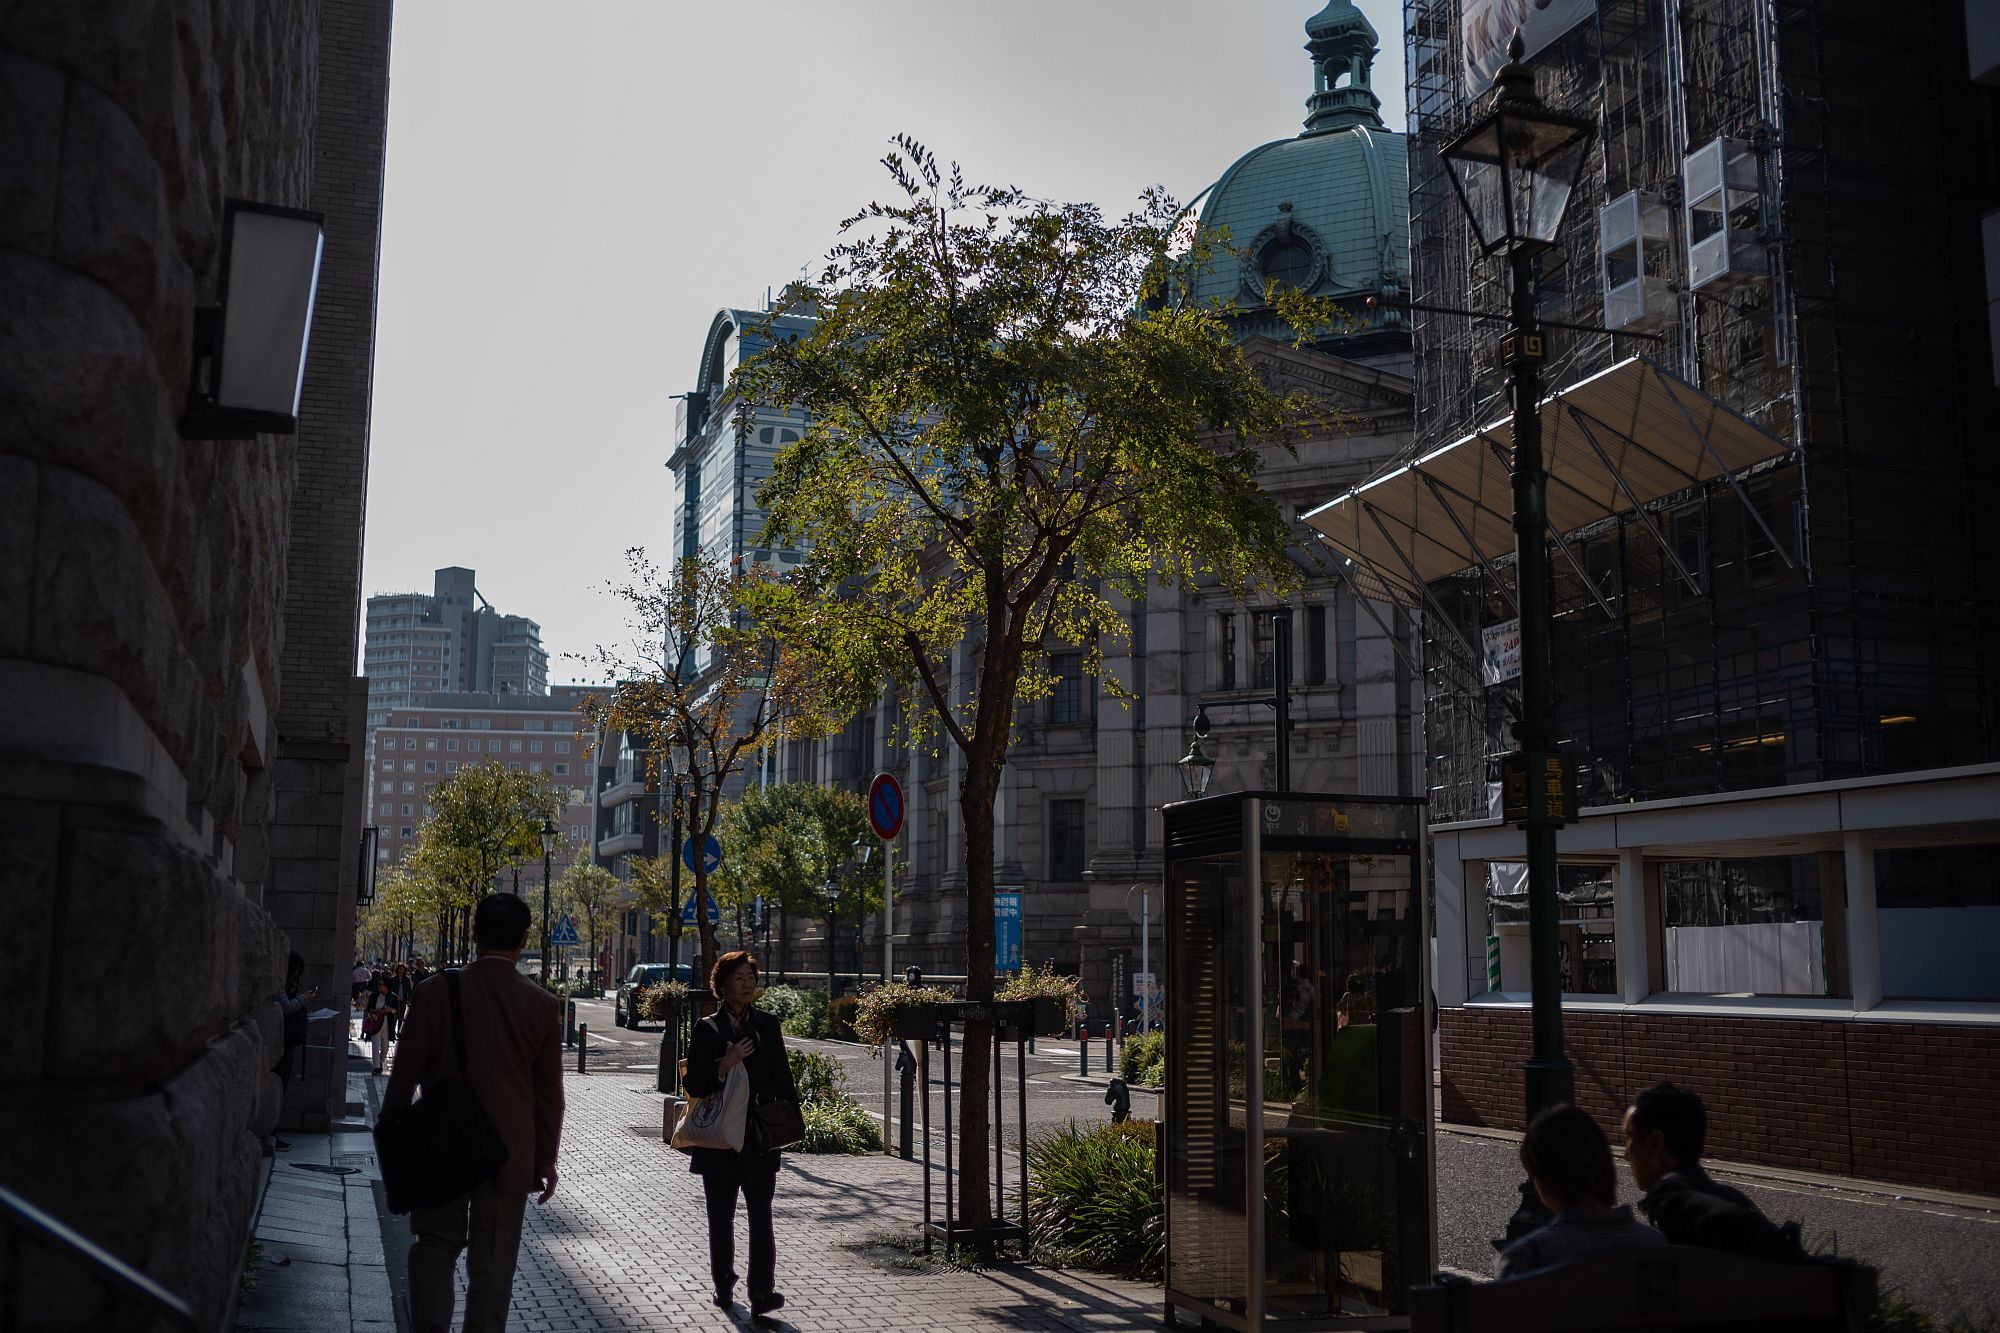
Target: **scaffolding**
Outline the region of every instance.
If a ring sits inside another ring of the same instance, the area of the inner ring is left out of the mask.
[[[1655,338],[1550,330],[1546,384],[1558,391],[1635,354],[1648,356],[1790,446],[1735,487],[1713,482],[1562,537],[1554,590],[1557,711],[1586,806],[2000,759],[2000,545],[1976,508],[2000,480],[1993,456],[2000,429],[1984,315],[1978,217],[2000,197],[1994,150],[1995,98],[1966,77],[1963,0],[1918,0],[1891,13],[1864,0],[1601,0],[1596,14],[1532,57],[1546,102],[1592,113],[1599,131],[1560,246],[1538,262],[1538,304],[1545,320],[1602,325],[1599,209],[1629,191],[1645,191],[1673,211],[1675,239],[1652,257],[1672,301]],[[1485,685],[1477,649],[1483,629],[1513,616],[1510,557],[1432,583],[1426,615],[1426,744],[1433,820],[1487,817],[1499,754],[1511,749],[1510,684]],[[1465,85],[1459,0],[1406,0],[1412,271],[1417,302],[1505,310],[1504,265],[1481,261],[1437,153],[1478,111]],[[1419,418],[1415,452],[1422,454],[1506,414],[1492,324],[1417,310],[1412,319]],[[1759,273],[1695,288],[1680,224],[1686,156],[1721,138],[1755,164],[1755,188],[1740,216]]]

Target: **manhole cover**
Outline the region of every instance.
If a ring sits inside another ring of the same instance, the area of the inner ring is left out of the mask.
[[[349,1153],[347,1154],[335,1154],[332,1159],[336,1166],[344,1166],[357,1169],[364,1169],[375,1165],[375,1158],[373,1154],[361,1153]]]
[[[353,1174],[358,1172],[358,1168],[351,1166],[340,1166],[292,1162],[287,1164],[295,1169],[317,1173],[338,1175]]]

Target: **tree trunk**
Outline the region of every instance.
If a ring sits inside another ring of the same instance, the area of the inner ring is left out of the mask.
[[[967,977],[966,996],[971,1001],[991,1001],[995,991],[993,915],[995,827],[993,812],[1000,768],[982,743],[974,743],[959,794],[966,841],[966,910],[964,931]],[[991,1023],[966,1023],[961,1065],[959,1192],[960,1221],[975,1228],[991,1223],[989,1115],[993,1031]],[[977,1246],[982,1259],[991,1259],[991,1244]]]

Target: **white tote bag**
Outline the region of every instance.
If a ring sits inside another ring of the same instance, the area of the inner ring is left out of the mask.
[[[748,1077],[743,1065],[739,1063],[728,1072],[721,1091],[691,1100],[672,1137],[671,1147],[686,1152],[698,1147],[740,1151],[743,1145],[749,1099]]]

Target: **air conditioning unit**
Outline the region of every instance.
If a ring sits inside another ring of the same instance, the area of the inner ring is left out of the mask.
[[[1600,265],[1605,326],[1613,331],[1655,332],[1674,320],[1675,302],[1669,277],[1670,211],[1657,195],[1633,190],[1611,201],[1599,211]]]
[[[1719,138],[1696,149],[1684,159],[1685,223],[1689,257],[1689,285],[1692,290],[1717,289],[1766,276],[1767,253],[1757,234],[1762,223],[1758,157],[1752,147],[1743,141]]]

